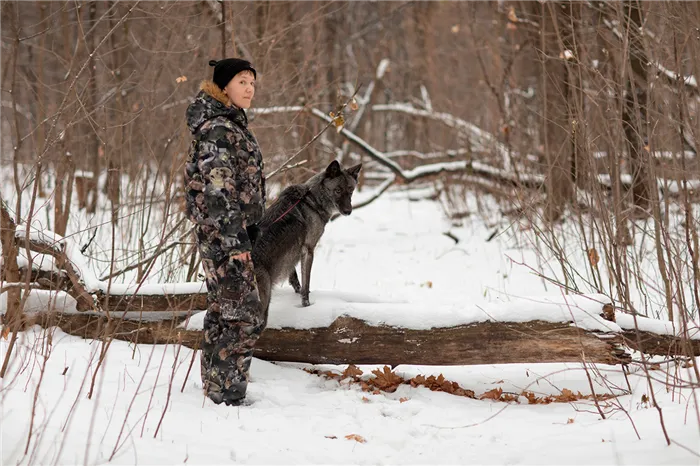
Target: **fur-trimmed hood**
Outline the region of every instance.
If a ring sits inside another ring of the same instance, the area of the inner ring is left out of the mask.
[[[243,109],[237,107],[231,103],[227,95],[212,81],[207,80],[201,83],[199,92],[192,103],[188,107],[186,113],[186,120],[188,128],[194,135],[197,132],[203,123],[217,117],[224,117],[240,125],[245,128],[247,127],[247,117]]]

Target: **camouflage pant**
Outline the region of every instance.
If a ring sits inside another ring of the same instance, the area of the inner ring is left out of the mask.
[[[238,250],[224,251],[218,241],[212,241],[198,225],[195,229],[201,258],[205,273],[208,292],[208,308],[204,319],[201,364],[201,375],[205,394],[217,404],[223,402],[228,405],[240,403],[245,398],[254,346],[264,328],[262,312],[255,280],[252,260],[244,261],[232,259],[233,255],[240,254]]]

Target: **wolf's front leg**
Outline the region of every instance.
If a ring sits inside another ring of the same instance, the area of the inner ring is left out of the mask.
[[[301,292],[301,287],[298,276],[296,270],[296,268],[293,268],[292,271],[289,276],[289,283],[293,288],[295,292],[295,293],[300,294]]]
[[[313,261],[313,249],[304,246],[302,250],[301,264],[302,282],[301,290],[302,306],[306,307],[310,305],[309,297],[310,289],[310,281],[311,269]]]

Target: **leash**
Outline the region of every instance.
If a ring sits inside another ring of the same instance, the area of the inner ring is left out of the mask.
[[[275,220],[271,223],[273,224],[276,223],[282,219],[298,204],[303,198],[303,197],[299,199],[289,208],[281,215]]]
[[[306,196],[306,194],[305,194],[301,197],[295,202],[283,213],[275,220],[269,225],[271,225],[276,223],[281,220],[295,208]],[[311,209],[315,211],[320,215],[322,216],[322,213],[317,210],[314,206],[310,205],[309,206]]]

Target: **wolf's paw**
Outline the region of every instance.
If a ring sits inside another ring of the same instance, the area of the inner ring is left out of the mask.
[[[310,306],[310,302],[308,297],[302,297],[301,303],[302,305],[302,307],[306,307]]]

